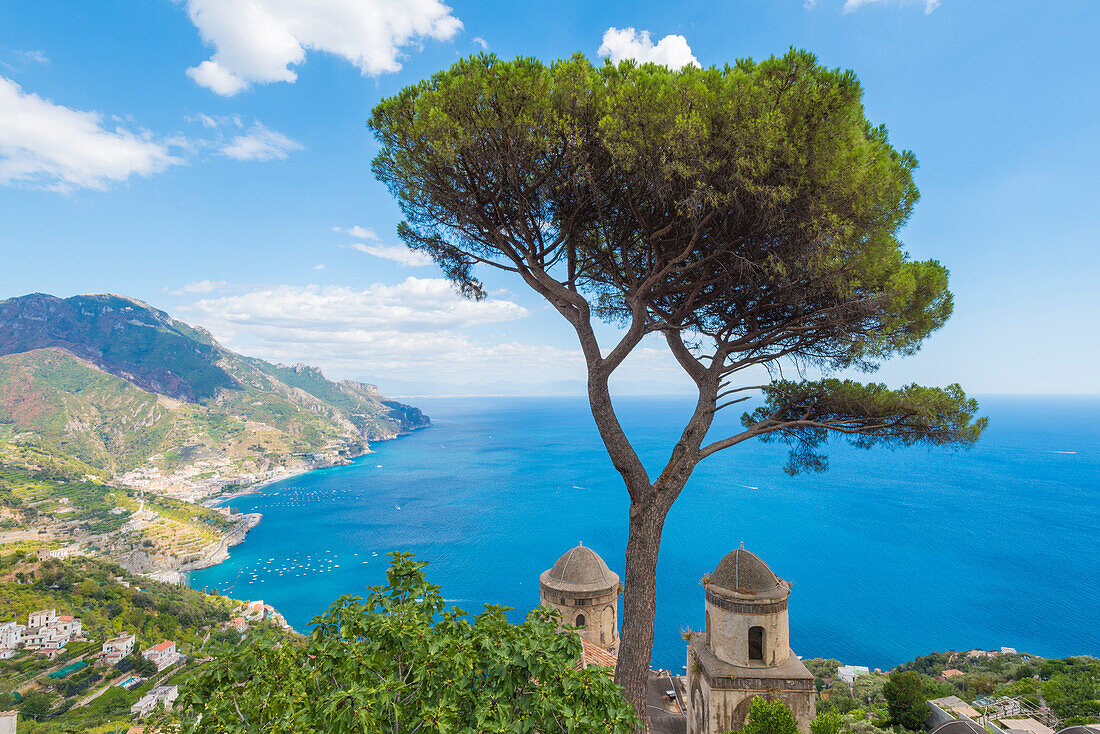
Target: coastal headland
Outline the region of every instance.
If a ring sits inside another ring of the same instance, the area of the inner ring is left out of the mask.
[[[6,499],[0,523],[0,549],[24,548],[59,557],[105,554],[130,571],[177,582],[185,572],[221,562],[260,520],[259,514],[240,515],[218,505],[226,500],[304,472],[344,464],[371,451],[370,442],[387,440],[432,424],[419,409],[384,397],[375,385],[349,380],[331,382],[317,369],[300,363],[291,367],[241,355],[223,347],[206,330],[183,323],[141,301],[109,294],[57,298],[41,293],[0,301],[0,489]]]

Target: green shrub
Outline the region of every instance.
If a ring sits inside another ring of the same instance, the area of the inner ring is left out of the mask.
[[[925,695],[925,684],[915,671],[893,672],[884,684],[883,693],[891,719],[895,723],[907,729],[914,731],[921,729],[928,717],[929,709]]]
[[[739,734],[798,734],[798,728],[797,723],[791,711],[781,701],[755,697],[750,704],[746,717],[745,723]]]

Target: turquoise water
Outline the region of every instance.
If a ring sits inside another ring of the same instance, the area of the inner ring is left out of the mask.
[[[884,668],[933,650],[1009,646],[1049,657],[1100,651],[1100,397],[1019,398],[988,397],[981,404],[992,423],[980,444],[969,452],[862,450],[832,446],[828,473],[791,478],[783,474],[784,448],[756,443],[735,447],[702,463],[666,523],[659,572],[654,665],[679,671],[685,655],[680,629],[703,624],[702,576],[742,541],[794,584],[790,603],[791,641],[796,653]],[[292,478],[230,503],[243,511],[261,511],[265,519],[222,565],[191,574],[191,585],[273,604],[300,631],[339,595],[383,582],[387,551],[411,550],[430,562],[429,575],[452,603],[472,612],[488,601],[515,607],[517,620],[538,601],[538,575],[571,546],[584,540],[622,576],[626,531],[626,493],[605,456],[583,399],[418,399],[434,427],[374,446],[376,452],[350,464]],[[620,415],[646,464],[656,470],[691,408],[683,399],[628,399],[619,401]],[[736,427],[739,413],[722,418],[727,430]]]

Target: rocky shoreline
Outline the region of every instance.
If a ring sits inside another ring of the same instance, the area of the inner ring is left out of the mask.
[[[229,548],[244,541],[248,532],[259,524],[263,518],[261,513],[247,513],[237,516],[241,518],[234,527],[224,534],[221,540],[206,554],[196,561],[182,565],[178,571],[182,573],[212,566],[227,560],[229,556]]]

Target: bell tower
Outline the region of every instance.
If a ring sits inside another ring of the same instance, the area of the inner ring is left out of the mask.
[[[687,655],[688,703],[688,734],[716,734],[742,728],[749,703],[757,696],[778,698],[793,712],[801,730],[806,733],[815,715],[814,678],[790,649],[788,607],[791,585],[774,574],[764,561],[742,547],[727,554],[704,580],[705,632],[690,642]]]
[[[619,577],[611,571],[601,557],[591,549],[579,544],[562,555],[554,565],[540,575],[540,603],[555,609],[562,615],[562,623],[582,628],[578,633],[589,641],[614,653],[618,644],[617,612]]]

